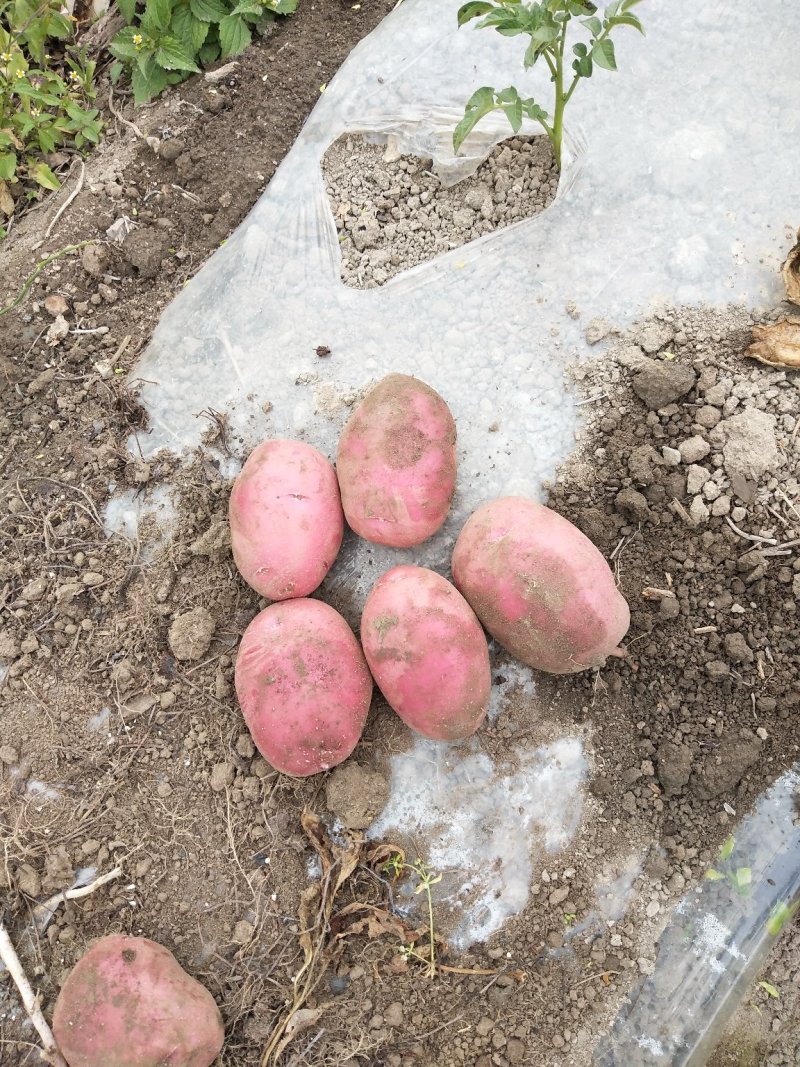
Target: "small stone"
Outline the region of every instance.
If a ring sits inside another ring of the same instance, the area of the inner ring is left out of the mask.
[[[10,745],[5,745],[0,748],[0,762],[1,762],[7,765],[12,765],[17,763],[19,759],[19,754],[17,749]]]
[[[720,420],[721,414],[717,408],[710,405],[704,405],[695,412],[694,421],[708,430],[715,427]]]
[[[107,284],[101,283],[98,287],[99,294],[104,301],[109,304],[115,304],[119,295],[117,290]]]
[[[648,325],[641,330],[637,339],[642,348],[649,354],[655,353],[662,349],[674,339],[674,331],[670,326],[660,323],[654,323]]]
[[[235,769],[233,764],[228,762],[223,762],[215,765],[212,769],[209,781],[212,790],[216,792],[222,792],[233,783],[235,775]]]
[[[466,206],[455,210],[452,217],[454,226],[461,229],[469,229],[473,226],[475,219],[475,212]]]
[[[168,162],[174,162],[186,149],[185,143],[179,139],[175,138],[170,138],[161,142],[158,149],[158,156]]]
[[[251,737],[248,733],[241,733],[237,739],[236,744],[236,750],[239,755],[247,759],[251,758],[255,752],[255,747]]]
[[[83,574],[82,579],[83,584],[88,587],[94,587],[104,584],[105,578],[101,573],[89,571]]]
[[[68,313],[69,305],[66,297],[59,293],[52,293],[47,296],[44,301],[44,307],[48,314],[55,320],[59,316],[64,316]]]
[[[252,939],[254,934],[254,926],[249,922],[245,920],[240,920],[235,925],[233,933],[233,942],[238,944],[245,945],[249,943]]]
[[[760,740],[765,741],[768,739],[768,734],[767,730],[763,727],[758,727],[756,730],[756,735]]]
[[[110,255],[107,248],[102,244],[94,243],[85,247],[82,253],[81,260],[83,268],[90,276],[100,279],[107,270],[110,263]]]
[[[479,1036],[484,1037],[488,1036],[494,1030],[494,1023],[490,1018],[483,1016],[476,1025],[476,1031]]]
[[[568,886],[561,886],[553,891],[548,897],[550,904],[555,905],[563,903],[569,895],[570,890]]]
[[[649,359],[641,363],[632,383],[633,390],[651,410],[659,410],[688,393],[695,384],[697,376],[693,369],[682,364]]]
[[[687,482],[686,491],[688,495],[693,496],[699,493],[704,485],[710,479],[710,472],[705,468],[696,464],[692,464],[688,469],[687,474]]]
[[[772,472],[784,464],[784,457],[777,444],[775,431],[776,421],[775,417],[756,408],[750,408],[719,423],[718,432],[722,432],[725,442],[722,451],[725,469],[733,484],[734,479],[744,482],[757,482],[768,472]],[[736,491],[742,500],[746,498]]]
[[[167,782],[163,781],[158,784],[156,789],[157,795],[161,798],[165,798],[171,795],[173,791],[171,785]]]
[[[695,435],[681,442],[678,447],[683,463],[694,464],[698,463],[710,453],[711,448],[707,441],[699,435]]]
[[[649,505],[643,494],[631,488],[621,490],[615,499],[615,506],[618,511],[636,521],[648,521],[651,516]]]
[[[587,326],[585,333],[585,339],[589,345],[593,345],[597,343],[608,335],[611,329],[609,323],[603,318],[598,317],[592,319]]]
[[[731,509],[731,503],[730,498],[726,495],[721,495],[711,504],[711,515],[717,517],[723,517],[729,513]]]
[[[18,889],[26,896],[34,898],[39,896],[42,891],[41,879],[37,871],[29,864],[25,863],[20,866],[16,873],[16,880]]]
[[[647,918],[653,918],[660,912],[661,908],[660,903],[655,900],[651,900],[647,905],[645,910]]]
[[[721,496],[721,490],[718,484],[710,478],[702,487],[702,493],[706,501],[713,502]]]
[[[215,628],[215,620],[205,608],[198,607],[177,617],[171,625],[168,635],[168,643],[175,658],[182,661],[195,661],[200,659],[209,649]]]
[[[747,517],[747,509],[738,505],[731,510],[731,517],[735,523],[742,523]]]
[[[680,791],[689,781],[691,772],[692,758],[691,752],[685,745],[678,745],[671,742],[664,742],[657,751],[656,758],[656,764],[658,777],[666,795],[671,795]]]
[[[741,734],[725,736],[716,750],[708,754],[701,773],[692,780],[692,790],[702,799],[709,799],[731,790],[736,787],[750,767],[757,762],[761,754],[762,743],[754,734],[742,730]]]
[[[395,1001],[388,1006],[384,1014],[384,1018],[385,1024],[393,1028],[397,1028],[403,1025],[404,1019],[404,1011],[403,1004],[399,1001]]]
[[[514,1065],[524,1063],[526,1058],[526,1047],[523,1041],[517,1038],[509,1038],[505,1052],[506,1057],[510,1064]]]
[[[47,589],[47,579],[43,576],[33,580],[23,587],[21,594],[22,599],[31,602],[36,602],[42,599]]]
[[[800,599],[800,573],[796,573],[793,579],[792,586],[792,593],[795,598]]]
[[[728,664],[720,660],[711,660],[705,664],[706,672],[712,680],[719,680],[729,675],[730,671]]]
[[[742,632],[735,631],[726,635],[723,640],[725,650],[730,659],[735,663],[749,663],[753,661],[755,657]]]
[[[676,467],[680,465],[681,461],[681,453],[676,449],[669,446],[663,446],[662,453],[664,464],[669,467]]]
[[[707,522],[709,518],[709,510],[701,496],[698,495],[693,498],[689,508],[689,514],[693,524],[697,526],[701,525]]]
[[[669,597],[661,600],[659,606],[659,614],[661,618],[668,619],[674,619],[678,617],[680,613],[680,605],[678,601],[675,597]]]

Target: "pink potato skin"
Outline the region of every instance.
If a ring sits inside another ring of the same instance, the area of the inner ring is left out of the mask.
[[[344,428],[339,442],[336,465],[345,517],[352,530],[368,541],[394,547],[412,547],[431,537],[445,521],[455,489],[456,471],[456,428],[450,410],[439,394],[419,380],[406,375],[392,374],[381,380],[355,411]]]
[[[520,661],[536,669],[557,674],[577,672],[602,665],[610,654],[622,655],[617,646],[631,624],[628,605],[616,586],[614,577],[603,556],[590,540],[567,520],[545,506],[521,497],[500,498],[481,507],[469,518],[456,541],[452,561],[453,580],[490,634]]]
[[[93,945],[70,972],[57,999],[53,1016],[53,1034],[69,1067],[209,1067],[223,1047],[224,1031],[221,1016],[213,997],[200,983],[185,973],[173,955],[162,946],[145,938],[111,934]]]
[[[232,551],[237,568],[249,585],[266,598],[276,601],[307,596],[321,584],[337,555],[342,543],[344,523],[338,484],[333,466],[318,450],[303,442],[276,439],[263,442],[251,453],[234,483],[229,504]]]
[[[398,566],[383,574],[369,594],[361,617],[361,639],[370,669],[387,702],[410,728],[430,739],[452,741],[471,736],[484,720],[489,706],[491,679],[487,641],[480,624],[464,597],[445,579],[431,570],[413,566]]]
[[[372,680],[361,647],[347,623],[333,608],[317,600],[301,599],[270,605],[254,618],[243,635],[235,668],[235,686],[246,723],[261,754],[277,771],[294,776],[308,776],[330,768],[344,761],[356,746],[366,721],[372,694]]]

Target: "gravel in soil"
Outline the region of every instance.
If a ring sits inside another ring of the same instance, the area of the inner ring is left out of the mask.
[[[213,992],[226,1021],[225,1065],[255,1065],[275,1019],[284,1011],[301,958],[296,905],[314,866],[299,820],[303,808],[333,809],[354,827],[368,821],[387,786],[389,759],[410,744],[406,728],[377,701],[351,771],[299,782],[276,775],[255,752],[232,691],[233,660],[240,635],[263,603],[236,577],[225,530],[229,481],[202,448],[188,463],[163,454],[146,463],[126,451],[130,433],[145,430],[143,414],[124,378],[164,304],[252,205],[333,67],[391,4],[337,5],[337,21],[309,5],[277,35],[246,54],[222,84],[192,80],[137,119],[160,141],[160,156],[125,130],[88,162],[86,186],[42,250],[87,238],[102,240],[45,270],[20,311],[1,320],[0,661],[3,665],[0,758],[0,888],[11,933],[49,1014],[64,976],[94,937],[125,930],[161,941]],[[797,757],[800,686],[797,640],[798,547],[781,548],[800,537],[796,376],[742,361],[752,321],[745,311],[665,310],[612,342],[610,354],[575,371],[588,419],[579,451],[560,474],[549,499],[610,557],[633,610],[627,658],[589,675],[539,680],[536,699],[517,692],[500,718],[480,732],[480,745],[497,761],[513,762],[515,748],[566,730],[586,736],[592,768],[583,826],[571,849],[536,866],[528,906],[489,940],[443,962],[500,974],[444,974],[428,983],[387,938],[353,940],[320,989],[315,1003],[331,1002],[317,1027],[299,1037],[295,1050],[307,1063],[587,1065],[593,1041],[616,1011],[624,991],[652,965],[654,940],[672,902],[711,865],[720,844],[757,794]],[[750,993],[761,1015],[741,1014],[715,1063],[796,1063],[800,944],[795,926],[778,945],[764,972],[781,997]],[[176,517],[166,539],[150,517],[125,536],[106,537],[104,507],[120,489],[146,504],[169,493]],[[105,872],[119,862],[125,876],[86,898],[65,903],[41,938],[30,935],[29,908],[90,868]],[[3,1064],[39,1063],[15,994],[0,975],[0,1046]],[[7,297],[17,292],[50,213],[24,218],[5,252]],[[359,870],[343,898],[386,904],[386,886]],[[205,412],[209,441],[227,450],[224,413]],[[130,232],[120,245],[103,235],[113,222]]]
[[[557,190],[558,173],[550,142],[543,136],[511,139],[496,146],[472,177],[446,189],[434,172],[432,160],[398,155],[391,146],[370,144],[355,134],[339,138],[323,157],[323,175],[340,242],[343,282],[358,289],[378,287],[400,272],[509,225],[537,215],[551,203]]]

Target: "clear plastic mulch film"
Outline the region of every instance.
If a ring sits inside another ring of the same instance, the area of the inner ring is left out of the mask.
[[[227,414],[236,457],[222,468],[232,473],[251,445],[269,435],[304,438],[333,458],[338,434],[356,396],[387,372],[413,373],[440,391],[452,409],[459,431],[459,483],[451,514],[441,532],[414,553],[383,549],[349,536],[322,592],[343,595],[355,624],[364,597],[379,574],[396,563],[413,562],[448,573],[451,544],[469,513],[493,496],[514,493],[536,497],[573,445],[580,412],[565,380],[566,365],[590,354],[583,333],[596,315],[621,328],[662,304],[774,306],[781,298],[778,269],[799,222],[797,70],[800,4],[768,0],[758,6],[759,25],[771,28],[742,49],[754,8],[743,0],[699,5],[652,0],[640,9],[649,36],[622,30],[617,40],[618,75],[600,71],[577,91],[568,109],[566,153],[557,197],[548,210],[399,275],[380,289],[357,291],[341,283],[338,238],[321,176],[321,156],[341,134],[359,132],[402,152],[427,158],[447,185],[473,172],[494,144],[509,135],[505,120],[479,128],[454,161],[450,137],[468,96],[480,85],[516,86],[546,103],[549,89],[544,70],[522,73],[520,42],[486,30],[456,29],[457,0],[406,0],[357,48],[322,94],[300,136],[246,220],[168,308],[134,374],[150,417],[150,431],[130,443],[133,452],[183,451],[199,444],[205,424],[197,414],[210,408]],[[793,795],[798,778],[788,775],[765,794],[752,818],[736,830],[736,857],[751,849],[752,893],[740,895],[725,878],[688,897],[665,931],[656,965],[597,1054],[597,1064],[698,1064],[770,944],[769,916],[797,895],[800,852]],[[331,348],[330,358],[317,358],[319,345]]]

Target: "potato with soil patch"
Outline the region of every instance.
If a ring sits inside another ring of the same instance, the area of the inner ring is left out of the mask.
[[[213,997],[200,983],[185,973],[173,955],[164,947],[145,938],[114,935],[104,937],[89,949],[69,974],[58,997],[53,1014],[53,1033],[69,1067],[209,1067],[222,1049],[224,1034],[221,1016]]]
[[[372,679],[359,643],[343,618],[331,607],[317,600],[299,599],[269,606],[252,621],[243,635],[235,668],[235,687],[244,716],[258,750],[276,770],[294,776],[306,776],[327,770],[345,760],[355,748],[364,727],[372,695]]]
[[[488,647],[481,625],[469,605],[454,586],[432,570],[413,566],[398,566],[385,573],[370,592],[361,617],[361,637],[368,665],[386,700],[408,726],[430,739],[452,741],[468,737],[478,729],[488,711],[491,683]]]
[[[614,577],[601,553],[573,524],[550,509],[529,499],[510,497],[487,503],[471,516],[460,533],[453,552],[452,567],[454,581],[490,634],[522,663],[553,674],[570,673],[601,666],[609,655],[624,655],[617,646],[631,624],[628,605],[616,587]]]
[[[343,535],[343,516],[338,484],[333,466],[318,450],[303,442],[276,439],[263,442],[251,454],[234,482],[229,505],[232,550],[236,566],[249,585],[266,598],[277,601],[307,596],[321,584],[339,552]]]
[[[428,539],[441,527],[447,516],[455,488],[456,470],[456,429],[450,410],[440,395],[417,378],[393,373],[378,383],[354,412],[343,431],[339,442],[336,465],[345,517],[353,530],[368,541],[395,547],[411,547]]]

